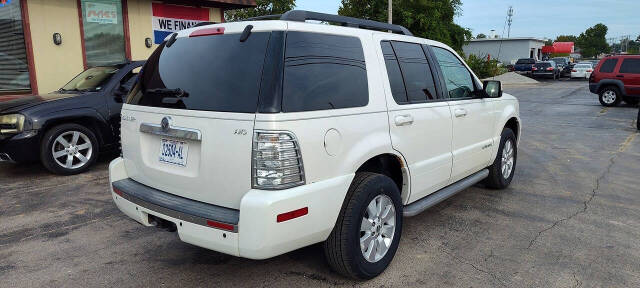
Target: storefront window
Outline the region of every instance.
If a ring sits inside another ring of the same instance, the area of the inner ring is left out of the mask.
[[[8,0],[0,2],[0,93],[17,92],[30,92],[30,83],[27,56],[25,46],[25,39],[23,30],[21,9],[19,0]]]
[[[126,60],[125,51],[125,42],[123,21],[122,4],[120,0],[82,0],[83,25],[85,48],[87,64],[90,67],[106,65],[123,62]]]

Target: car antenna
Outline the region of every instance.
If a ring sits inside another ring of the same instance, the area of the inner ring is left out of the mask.
[[[240,37],[240,42],[244,42],[250,37],[253,26],[251,25],[247,25],[242,33]]]

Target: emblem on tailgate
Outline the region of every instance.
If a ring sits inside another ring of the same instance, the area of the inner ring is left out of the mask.
[[[161,120],[161,127],[162,131],[166,133],[167,132],[169,131],[171,124],[171,117],[167,116]]]

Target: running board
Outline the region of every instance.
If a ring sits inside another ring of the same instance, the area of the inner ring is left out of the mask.
[[[455,183],[440,190],[424,197],[408,205],[404,206],[403,211],[403,216],[408,217],[414,216],[433,206],[466,189],[485,179],[489,174],[489,169],[484,169]]]

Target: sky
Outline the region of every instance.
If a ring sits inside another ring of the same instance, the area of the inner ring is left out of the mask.
[[[462,14],[455,18],[455,22],[463,27],[471,29],[474,36],[480,33],[489,34],[491,29],[495,29],[498,35],[502,34],[508,7],[513,5],[514,11],[513,22],[511,28],[511,37],[530,37],[555,39],[557,35],[578,35],[597,23],[602,23],[608,26],[609,30],[607,37],[617,37],[627,35],[634,39],[640,35],[640,0],[538,0],[534,1],[524,0],[463,0]],[[297,9],[336,14],[341,2],[340,0],[297,0]]]

